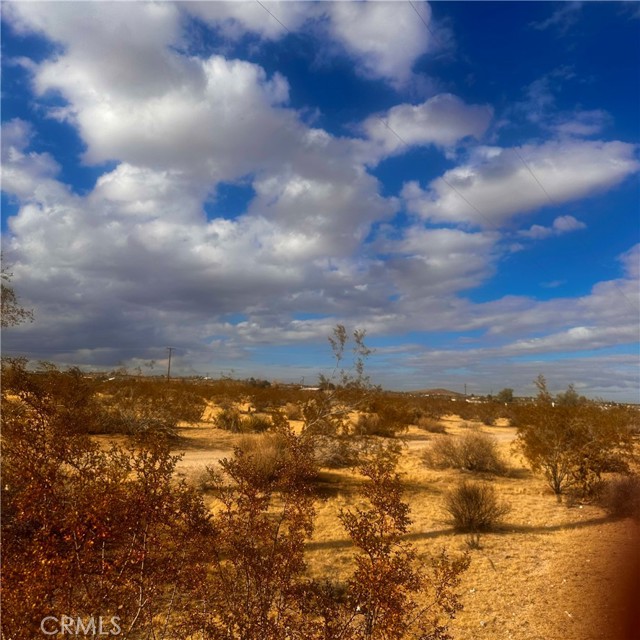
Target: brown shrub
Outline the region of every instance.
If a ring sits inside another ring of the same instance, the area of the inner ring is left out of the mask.
[[[214,427],[236,433],[242,432],[242,424],[243,422],[242,415],[239,410],[233,407],[224,407],[216,416],[214,419]]]
[[[426,416],[419,418],[417,425],[419,428],[431,433],[446,433],[446,428],[439,420]]]
[[[614,517],[632,517],[640,521],[640,477],[636,475],[621,475],[605,481],[599,496],[599,503],[605,509]]]
[[[476,534],[494,529],[505,515],[509,512],[510,508],[507,504],[498,500],[495,490],[492,485],[464,480],[447,494],[445,500],[445,509],[453,518],[454,527],[457,531]]]
[[[284,412],[289,420],[303,420],[303,413],[301,408],[299,404],[290,402],[287,402],[284,408]]]
[[[251,466],[255,474],[261,478],[261,482],[271,483],[278,479],[287,461],[287,440],[281,433],[262,433],[258,435],[246,435],[241,438],[237,448],[240,456],[250,459],[247,463]]]
[[[437,438],[423,454],[423,459],[428,466],[439,468],[455,468],[475,472],[482,472],[496,474],[501,474],[506,471],[506,467],[498,452],[495,439],[486,434],[478,432],[470,432],[458,437]]]

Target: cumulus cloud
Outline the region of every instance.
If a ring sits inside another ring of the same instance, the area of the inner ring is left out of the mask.
[[[378,250],[387,255],[385,265],[397,289],[405,299],[410,298],[420,299],[438,294],[451,295],[477,286],[493,272],[498,236],[492,233],[470,233],[455,229],[428,229],[415,225],[405,231],[402,238],[397,240],[384,240],[379,243]]]
[[[257,3],[173,5],[165,4],[17,3],[2,8],[13,27],[24,32],[39,31],[59,45],[47,60],[25,64],[44,109],[52,92],[66,104],[48,112],[74,126],[86,146],[84,162],[98,164],[113,160],[86,195],[75,194],[59,180],[60,169],[54,157],[33,144],[33,129],[19,119],[3,125],[3,190],[18,199],[20,211],[10,219],[5,245],[24,304],[35,307],[37,323],[14,328],[5,345],[30,352],[40,344],[39,358],[55,353],[73,363],[110,364],[119,359],[133,363],[161,356],[166,343],[178,347],[177,360],[201,368],[226,359],[247,364],[253,346],[325,338],[337,321],[364,327],[377,334],[430,330],[478,332],[490,346],[460,357],[450,350],[442,358],[480,372],[480,361],[627,344],[637,318],[638,247],[621,256],[624,278],[598,283],[587,297],[542,302],[519,296],[475,304],[463,295],[489,279],[504,252],[503,239],[496,230],[469,231],[468,225],[499,226],[516,214],[610,188],[638,169],[634,146],[620,142],[580,141],[574,137],[592,134],[605,119],[593,111],[556,131],[563,139],[511,149],[478,146],[463,163],[424,187],[409,182],[402,191],[409,212],[420,216],[399,228],[388,222],[400,207],[397,199],[381,195],[381,184],[367,169],[381,159],[399,152],[402,144],[381,119],[410,145],[433,145],[441,150],[484,135],[493,114],[489,106],[469,104],[447,93],[416,105],[403,103],[363,122],[360,139],[335,136],[308,125],[290,104],[288,80],[253,63],[212,54],[203,59],[184,53],[183,14],[195,15],[228,34],[252,32],[269,41],[283,36],[282,29]],[[394,84],[406,81],[417,58],[435,47],[426,28],[407,3],[268,3],[290,30],[324,29],[356,63],[356,71]],[[229,220],[216,213],[215,193],[221,183],[250,184],[254,195],[245,209]],[[522,235],[538,237],[570,232],[583,224],[571,216],[559,216],[550,227],[534,226]],[[423,219],[440,221],[463,228],[430,228]],[[428,4],[417,7],[430,22]],[[319,318],[298,319],[311,312]]]
[[[357,62],[359,70],[366,75],[384,79],[395,85],[401,85],[409,81],[413,64],[420,56],[435,48],[437,43],[433,36],[433,29],[428,30],[425,24],[431,24],[431,10],[427,3],[417,3],[424,24],[407,2],[332,2],[327,4],[330,20],[330,33]]]
[[[630,249],[622,254],[619,259],[623,266],[624,270],[626,276],[633,279],[640,280],[640,244],[636,244]]]
[[[418,105],[404,104],[396,105],[387,112],[376,116],[369,117],[362,125],[362,129],[369,140],[375,145],[372,152],[377,159],[391,154],[409,146],[434,145],[441,147],[450,147],[466,137],[480,138],[486,131],[493,114],[492,108],[487,105],[467,105],[459,98],[451,94],[439,94]]]
[[[263,6],[256,2],[221,1],[211,2],[186,2],[181,4],[181,8],[211,25],[220,29],[225,36],[233,38],[240,38],[248,32],[253,33],[266,40],[277,40],[292,32],[298,31],[307,20],[317,18],[321,15],[321,8],[314,3],[306,2],[276,1],[261,2]]]
[[[38,153],[27,150],[34,132],[29,122],[16,118],[2,124],[1,138],[2,144],[2,190],[24,200],[32,198],[36,192],[42,193],[52,178],[58,174],[60,167],[53,157],[47,153]]]
[[[382,79],[398,87],[411,79],[412,67],[418,58],[441,47],[441,40],[437,40],[429,3],[418,2],[415,10],[406,2],[277,2],[257,3],[241,2],[193,2],[182,5],[186,11],[221,30],[227,37],[238,38],[249,32],[265,40],[276,40],[295,32],[304,37],[322,39],[324,46],[329,45],[329,54],[345,53],[356,62],[355,72],[365,76]]]
[[[617,141],[553,141],[511,149],[494,147],[478,148],[467,163],[450,170],[430,183],[426,191],[416,182],[405,183],[402,193],[409,210],[427,219],[470,224],[488,227],[502,225],[512,217],[551,204],[560,204],[612,188],[637,171],[640,165],[635,157],[636,145]]]
[[[560,216],[555,219],[550,227],[546,227],[541,225],[533,225],[527,230],[518,231],[520,236],[536,239],[542,239],[563,234],[569,232],[586,228],[585,224],[569,214],[564,216]]]

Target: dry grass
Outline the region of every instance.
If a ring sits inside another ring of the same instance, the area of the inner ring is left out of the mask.
[[[451,631],[455,640],[622,640],[623,636],[617,634],[622,624],[628,595],[615,587],[640,568],[640,526],[629,519],[613,519],[601,507],[590,505],[569,507],[556,501],[541,478],[532,475],[512,447],[515,431],[502,423],[498,426],[465,423],[450,415],[441,420],[448,434],[460,435],[472,429],[494,436],[499,453],[509,466],[510,474],[489,480],[500,498],[512,506],[500,529],[483,535],[481,549],[471,551],[472,562],[462,581],[464,609],[452,624]],[[421,460],[422,453],[433,439],[450,437],[411,427],[403,437],[404,445],[399,468],[405,482],[407,498],[411,506],[413,522],[409,538],[424,558],[444,548],[453,554],[467,550],[466,535],[456,533],[444,506],[445,495],[460,479],[461,471],[446,469],[428,469]],[[353,568],[353,550],[337,518],[340,509],[358,505],[357,489],[363,478],[350,469],[322,471],[320,479],[329,497],[318,501],[315,532],[307,547],[308,574],[315,577],[346,578]],[[209,422],[181,430],[183,459],[178,466],[181,473],[192,474],[230,453],[242,436],[212,428]]]

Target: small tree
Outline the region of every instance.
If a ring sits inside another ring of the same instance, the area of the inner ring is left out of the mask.
[[[443,640],[450,637],[447,632],[447,622],[462,608],[455,590],[459,584],[461,574],[468,568],[469,560],[466,555],[456,560],[449,559],[444,552],[432,560],[430,572],[418,561],[416,551],[403,538],[411,522],[408,504],[402,500],[402,490],[400,480],[395,470],[395,460],[388,456],[379,456],[370,463],[362,467],[361,472],[370,480],[363,490],[370,507],[340,512],[340,519],[359,552],[356,558],[356,571],[349,582],[348,605],[352,613],[349,619],[353,637],[359,640],[390,640],[410,637],[419,629],[417,637],[427,640]]]
[[[576,391],[573,384],[570,384],[565,392],[557,394],[555,401],[558,405],[565,406],[576,406],[587,401],[584,397],[579,395]]]
[[[513,402],[513,389],[509,388],[504,388],[497,394],[496,399],[498,402],[505,403],[509,403]]]
[[[583,495],[589,495],[600,480],[602,473],[609,471],[623,471],[627,469],[633,445],[631,431],[628,426],[625,413],[612,410],[608,411],[594,404],[588,403],[554,405],[541,375],[536,383],[540,391],[536,403],[519,411],[517,443],[533,470],[542,472],[552,490],[559,496],[570,486],[577,487]]]
[[[33,311],[25,309],[19,304],[18,297],[10,283],[13,274],[8,271],[6,267],[2,266],[0,270],[0,283],[1,313],[0,311],[1,326],[4,328],[21,324],[25,322],[33,322]]]

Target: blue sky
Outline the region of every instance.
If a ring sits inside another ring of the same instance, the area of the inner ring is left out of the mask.
[[[415,389],[440,386],[484,394],[511,386],[520,394],[534,393],[533,378],[543,372],[554,391],[573,383],[584,395],[639,402],[639,249],[640,15],[637,3],[522,2],[199,2],[189,3],[23,2],[2,4],[2,247],[20,297],[35,312],[35,322],[5,331],[2,351],[91,368],[138,367],[160,373],[166,364],[166,345],[174,346],[173,372],[310,381],[332,364],[326,338],[337,323],[366,330],[375,352],[368,366],[373,381],[391,389]]]

